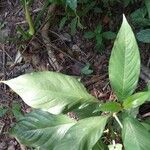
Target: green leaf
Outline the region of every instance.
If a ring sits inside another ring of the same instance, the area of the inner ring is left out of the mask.
[[[22,117],[23,116],[21,112],[21,105],[18,103],[13,103],[12,105],[12,109],[11,110],[13,114],[17,120],[21,118],[19,117]]]
[[[96,45],[102,45],[103,39],[102,40],[102,35],[101,34],[97,34],[96,37]]]
[[[105,116],[93,117],[81,120],[77,122],[64,115],[55,115],[39,110],[34,110],[33,112],[28,114],[24,117],[18,121],[18,122],[12,129],[10,133],[20,141],[20,143],[37,148],[38,147],[42,150],[63,150],[67,149],[74,150],[91,150],[97,142],[101,136],[102,134],[108,118],[110,116]]]
[[[85,32],[84,37],[87,39],[91,39],[95,37],[95,33],[91,31],[87,32]]]
[[[139,78],[140,70],[140,57],[138,48],[136,40],[132,30],[125,17],[123,17],[123,22],[116,39],[114,44],[111,56],[109,63],[109,77],[111,85],[116,94],[120,101],[122,101],[133,93],[135,89]]]
[[[82,119],[89,117],[95,116],[99,116],[100,114],[100,112],[98,111],[94,111],[97,110],[100,104],[101,103],[91,103],[89,104],[84,104],[77,108],[71,111],[76,112],[74,113],[78,116],[79,120]]]
[[[54,148],[58,143],[63,138],[66,133],[76,122],[69,118],[69,117],[62,115],[55,115],[39,110],[34,110],[34,111],[28,114],[17,122],[17,124],[11,129],[10,134],[18,139],[22,144],[34,147],[39,147],[45,150],[54,150]]]
[[[150,26],[150,19],[148,19],[146,18],[147,12],[146,8],[144,7],[142,8],[140,8],[136,10],[132,13],[131,12],[131,16],[130,14],[133,24],[135,24],[137,26],[141,27],[145,27]]]
[[[99,140],[93,148],[92,150],[108,150],[107,146],[100,140]]]
[[[17,29],[17,32],[19,32],[24,40],[29,40],[31,38],[31,34],[30,36],[29,33],[25,31],[24,31],[22,27],[18,25],[16,29]]]
[[[145,2],[145,4],[147,8],[149,18],[150,20],[150,0],[144,0]]]
[[[73,77],[61,74],[62,73],[57,73],[45,71],[45,72],[32,73],[23,75],[13,79],[7,81],[3,81],[3,83],[7,84],[9,86],[23,99],[25,103],[34,108],[40,108],[44,110],[46,110],[54,114],[56,114],[60,113],[66,108],[70,108],[78,104],[80,104],[88,102],[96,102],[96,100],[94,97],[87,93],[86,89],[84,87],[78,80]]]
[[[135,107],[137,108],[128,109],[127,111],[128,115],[133,116],[131,117],[136,118],[139,113],[139,107]]]
[[[99,106],[99,107],[96,111],[110,112],[118,112],[122,110],[122,108],[120,104],[116,102],[108,102],[106,103],[105,103]]]
[[[81,120],[72,127],[69,130],[64,137],[61,142],[60,141],[54,150],[91,150],[97,142],[102,135],[103,133],[103,131],[107,122],[107,120],[109,116],[100,116],[96,117],[92,117]]]
[[[100,34],[102,30],[102,25],[100,23],[96,28],[94,32],[97,34]]]
[[[150,29],[144,29],[146,30],[141,30],[141,31],[137,33],[137,39],[141,42],[146,43],[150,43]]]
[[[64,26],[67,20],[67,17],[66,16],[62,18],[59,25],[59,28],[61,31]]]
[[[75,35],[76,31],[77,25],[78,20],[76,16],[74,19],[73,18],[70,25],[71,29],[71,35]]]
[[[124,102],[123,105],[124,109],[128,109],[135,108],[143,104],[146,100],[150,100],[150,91],[146,92],[140,92],[128,97]]]
[[[140,123],[146,128],[149,133],[150,131],[150,118],[146,118],[145,120]]]
[[[150,136],[150,135],[146,128],[143,126],[142,125],[138,120],[130,117],[126,117],[123,122],[123,126],[122,135],[124,145],[126,150],[134,150],[132,149],[139,150],[147,150],[149,149],[149,145],[150,141],[149,142]]]
[[[88,62],[85,66],[85,67],[82,68],[81,71],[82,74],[89,75],[93,73],[93,70],[90,69],[90,64]]]
[[[77,7],[77,0],[66,0],[66,4],[73,10],[75,11]]]
[[[102,35],[105,39],[111,40],[115,38],[116,36],[117,35],[113,32],[109,31],[107,32],[103,32]]]
[[[101,34],[97,34],[96,37],[96,49],[100,52],[102,52],[103,51],[105,47],[103,43],[102,35]]]

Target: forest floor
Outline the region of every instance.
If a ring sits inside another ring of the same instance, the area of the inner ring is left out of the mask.
[[[103,99],[104,101],[114,99],[115,95],[113,93],[109,84],[108,73],[108,64],[111,51],[114,41],[109,41],[105,43],[105,49],[101,54],[95,50],[95,42],[92,40],[88,40],[83,37],[83,31],[78,29],[74,36],[71,35],[69,26],[67,25],[60,31],[57,24],[55,24],[46,31],[49,36],[51,44],[52,49],[56,60],[52,65],[51,60],[53,56],[52,56],[47,52],[47,48],[42,36],[43,28],[42,28],[46,22],[45,23],[46,13],[44,16],[42,21],[41,19],[41,26],[38,30],[36,34],[31,39],[26,41],[22,41],[17,39],[18,35],[17,26],[22,26],[26,28],[27,24],[25,18],[23,9],[19,3],[19,0],[10,0],[0,2],[0,37],[10,37],[6,42],[0,42],[0,80],[8,80],[23,74],[28,73],[35,71],[47,71],[45,70],[61,72],[70,75],[77,76],[81,77],[82,81],[87,88],[90,93],[95,96],[99,99]],[[31,111],[31,108],[24,104],[20,97],[19,97],[5,85],[0,84],[0,89],[0,150],[15,150],[20,149],[24,150],[29,149],[19,144],[15,139],[10,137],[8,133],[9,130],[16,120],[15,117],[19,112],[26,113]],[[104,26],[107,30],[108,22],[111,30],[117,32],[121,23],[123,10],[119,6],[115,6],[113,9],[114,16],[113,20],[104,15],[103,16],[95,15],[96,16],[90,15],[81,20],[86,24],[87,28],[84,30],[92,29],[95,24],[101,19]],[[149,45],[143,44],[139,44],[140,47],[142,64],[148,68],[150,53]],[[40,10],[43,5],[43,1],[36,0],[35,4],[31,8],[33,18]],[[90,64],[91,75],[85,75],[82,69]],[[145,88],[146,83],[143,79],[140,79],[138,86],[138,90]],[[150,110],[149,104],[148,106],[142,108],[140,112],[144,113]],[[129,9],[126,9],[124,13],[128,14]]]

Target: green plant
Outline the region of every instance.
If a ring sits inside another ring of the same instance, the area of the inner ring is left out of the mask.
[[[132,30],[124,16],[123,22],[116,39],[114,45],[109,63],[109,77],[111,86],[117,97],[117,99],[110,102],[102,103],[87,92],[83,85],[76,78],[59,73],[49,72],[40,72],[28,74],[6,81],[1,81],[9,86],[17,93],[21,96],[25,103],[32,107],[33,111],[27,114],[19,120],[15,126],[11,129],[10,134],[17,138],[22,144],[28,145],[43,150],[96,150],[107,149],[107,146],[103,143],[103,139],[109,138],[109,149],[121,149],[123,144],[126,150],[131,150],[135,149],[142,150],[149,150],[149,144],[150,134],[148,129],[143,125],[144,121],[138,121],[137,114],[138,113],[137,108],[150,98],[150,91],[134,93],[138,80],[140,72],[140,57],[138,47]],[[72,111],[79,115],[79,120],[81,114],[83,119],[76,121],[65,115],[66,113]],[[119,140],[120,139],[119,143],[114,142]],[[123,143],[120,142],[122,138]]]
[[[88,63],[81,69],[81,73],[85,75],[89,75],[93,73],[93,71],[90,67],[90,64]]]
[[[148,13],[146,8],[144,7],[142,7],[136,10],[130,14],[131,19],[134,25],[136,25],[136,27],[146,27],[150,26],[150,19],[146,17]]]
[[[146,30],[141,30],[141,31],[137,33],[137,39],[141,42],[146,43],[150,43],[150,29],[144,29]]]
[[[59,28],[61,31],[66,23],[67,22],[69,21],[70,22],[69,26],[70,24],[71,35],[74,35],[75,34],[78,27],[82,29],[83,29],[83,27],[80,22],[80,18],[77,13],[76,11],[77,7],[77,0],[64,0],[66,1],[58,0],[49,0],[50,3],[54,3],[58,5],[63,6],[65,9],[64,13],[61,14],[62,16],[61,20],[60,18]]]
[[[104,48],[104,39],[111,40],[115,38],[116,36],[117,35],[113,32],[109,31],[103,32],[102,27],[103,26],[99,24],[94,31],[85,32],[84,37],[88,39],[92,39],[95,38],[96,44],[96,49],[100,51],[102,51]]]
[[[33,0],[21,0],[22,6],[23,4],[25,14],[26,20],[29,26],[29,31],[26,33],[32,36],[33,34],[34,36],[35,31],[33,23],[29,10],[29,6],[32,1]]]
[[[15,102],[16,103],[13,103],[11,108],[10,111],[13,115],[15,117],[18,119],[23,116],[21,110],[21,105],[20,104]]]
[[[150,1],[148,0],[144,0],[146,8],[147,8],[149,18],[150,20]]]
[[[75,11],[76,11],[77,5],[77,0],[47,0],[51,3],[55,3],[61,5],[66,6]]]

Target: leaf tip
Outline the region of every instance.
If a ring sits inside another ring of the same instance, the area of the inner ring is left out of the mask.
[[[127,22],[127,20],[125,14],[123,14],[123,22]]]

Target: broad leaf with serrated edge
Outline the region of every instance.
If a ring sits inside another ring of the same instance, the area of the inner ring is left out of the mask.
[[[17,77],[17,78],[6,81],[2,81],[9,86],[23,99],[25,103],[34,108],[40,108],[44,110],[48,111],[54,114],[56,114],[61,113],[64,109],[72,107],[78,104],[84,103],[87,102],[96,102],[96,100],[94,97],[87,93],[86,89],[84,87],[76,78],[58,73],[50,72],[46,71],[46,72],[31,73]]]
[[[54,115],[47,112],[42,111],[38,110],[34,110],[34,111],[28,114],[17,122],[17,124],[12,128],[10,132],[12,136],[16,137],[21,143],[29,146],[36,147],[36,148],[39,147],[46,150],[53,150],[54,148],[58,143],[63,138],[66,133],[76,122],[68,117],[63,115]]]
[[[124,146],[126,150],[149,150],[150,138],[150,134],[147,130],[139,121],[135,119],[130,117],[126,117],[123,122],[123,126],[122,135]]]
[[[124,109],[128,109],[135,108],[143,104],[145,101],[150,99],[150,91],[146,91],[148,92],[143,92],[137,93],[133,95],[128,97],[124,102],[123,105]]]
[[[103,133],[103,131],[107,122],[107,120],[109,116],[100,116],[96,117],[92,117],[81,120],[69,129],[68,131],[63,138],[54,149],[55,150],[91,150],[97,142],[102,135]]]
[[[127,21],[125,17],[123,17],[123,22],[119,32],[115,41],[111,56],[109,64],[109,77],[111,85],[117,96],[120,101],[122,101],[133,93],[135,89],[139,78],[140,70],[140,57],[138,48],[136,40],[132,30]]]

